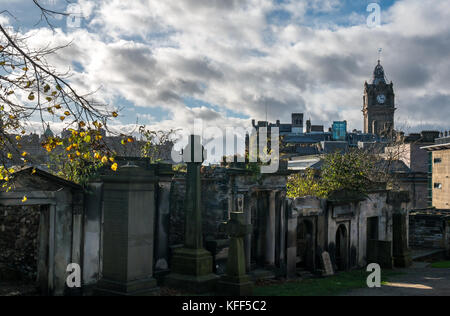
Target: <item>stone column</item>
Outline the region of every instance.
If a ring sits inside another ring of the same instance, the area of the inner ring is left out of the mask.
[[[171,274],[165,279],[165,283],[169,286],[176,288],[180,288],[188,291],[198,293],[212,291],[214,288],[218,277],[213,272],[213,259],[211,253],[203,249],[202,231],[201,188],[201,181],[200,170],[202,163],[206,158],[205,153],[200,141],[200,136],[191,135],[189,143],[183,152],[183,158],[187,165],[186,199],[185,202],[185,236],[184,247],[175,250],[172,259]]]
[[[412,263],[412,259],[411,259],[408,247],[407,234],[408,234],[407,227],[408,216],[404,213],[393,213],[393,255],[394,265],[397,267],[409,267]]]
[[[285,255],[286,245],[286,218],[285,207],[286,205],[285,194],[284,192],[280,194],[280,202],[281,204],[279,217],[280,215],[280,263],[282,266],[285,264],[285,260],[286,254]]]
[[[218,292],[223,295],[242,296],[248,296],[252,295],[253,289],[253,284],[250,280],[249,276],[246,274],[244,244],[244,237],[252,230],[251,225],[245,224],[245,214],[241,212],[230,212],[230,221],[221,225],[220,229],[230,235],[230,244],[227,261],[226,274],[221,280],[218,285]]]
[[[275,197],[276,195],[276,191],[271,191],[269,195],[269,206],[266,219],[267,219],[266,224],[266,230],[265,243],[266,241],[265,265],[269,268],[273,268],[275,265],[275,246],[276,234],[275,236],[276,230],[276,201]]]
[[[155,276],[158,278],[169,271],[168,260],[169,262],[169,231],[170,201],[171,181],[173,176],[172,165],[170,164],[158,164],[158,168],[159,186],[158,191],[155,233],[156,238],[155,241]]]
[[[97,286],[95,293],[102,295],[146,295],[152,293],[156,288],[156,281],[153,277],[153,261],[155,202],[154,193],[156,177],[153,170],[144,169],[134,165],[120,166],[116,173],[109,172],[101,178],[104,182],[103,189],[103,215],[104,219],[103,234],[103,260],[102,277]]]
[[[248,273],[251,269],[251,260],[252,252],[251,254],[252,248],[251,250],[252,242],[252,231],[250,231],[245,237],[244,241],[246,260],[246,270]],[[252,221],[252,205],[250,201],[251,196],[247,196],[247,203],[246,203],[244,208],[245,212],[245,222],[247,225],[251,225]]]
[[[297,252],[297,235],[298,215],[297,211],[293,207],[292,200],[287,200],[287,233],[286,248],[286,252],[287,278],[296,278]]]

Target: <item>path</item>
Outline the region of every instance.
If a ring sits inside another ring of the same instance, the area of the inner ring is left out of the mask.
[[[415,262],[411,268],[403,269],[398,270],[403,273],[400,275],[391,277],[387,285],[382,285],[381,288],[368,288],[352,290],[343,294],[346,296],[450,296],[450,269],[442,269],[432,268],[426,263]]]

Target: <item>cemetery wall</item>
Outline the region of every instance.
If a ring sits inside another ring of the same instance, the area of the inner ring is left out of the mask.
[[[410,213],[409,220],[409,244],[411,248],[420,248],[443,249],[448,248],[450,236],[449,237],[447,226],[450,219],[449,215],[436,214],[421,212]]]
[[[36,279],[37,267],[37,257],[38,239],[39,219],[40,213],[39,206],[30,206],[26,207],[20,206],[14,206],[10,207],[0,207],[0,280],[23,278],[31,280]]]
[[[226,238],[223,234],[218,232],[219,224],[228,219],[229,199],[231,192],[229,182],[230,178],[225,168],[202,168],[202,202],[203,232],[204,240],[213,239]],[[184,224],[186,184],[186,173],[179,173],[173,177],[170,198],[170,213],[169,236],[169,245],[181,245],[184,241]]]

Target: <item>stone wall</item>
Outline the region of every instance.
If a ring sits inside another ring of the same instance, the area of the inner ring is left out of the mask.
[[[0,280],[4,279],[17,278],[31,280],[35,281],[37,272],[37,257],[38,241],[39,219],[40,213],[39,206],[30,206],[26,207],[18,206],[13,207],[0,207]]]
[[[446,230],[446,224],[450,219],[450,215],[445,215],[433,213],[417,212],[415,213],[411,213],[409,217],[409,244],[411,248],[420,248],[445,249],[448,245],[450,236],[447,235]]]
[[[227,220],[228,216],[230,189],[229,184],[229,176],[224,168],[202,168],[202,205],[203,227],[203,233],[204,241],[210,239],[226,238],[227,237],[217,231],[220,223]],[[184,173],[179,173],[173,178],[170,199],[170,216],[169,245],[184,244],[184,223],[185,205],[186,183]]]

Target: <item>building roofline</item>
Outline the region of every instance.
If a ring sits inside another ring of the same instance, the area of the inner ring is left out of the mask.
[[[436,151],[441,150],[450,149],[450,143],[446,143],[444,144],[436,144],[428,146],[421,147],[421,149],[423,149],[429,151]]]

